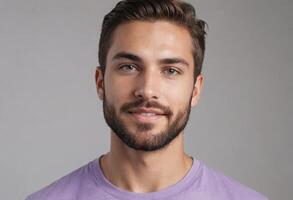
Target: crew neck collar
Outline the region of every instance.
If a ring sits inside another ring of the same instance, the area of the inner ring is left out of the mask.
[[[155,199],[160,199],[169,197],[173,197],[174,195],[179,193],[183,190],[186,190],[196,178],[200,167],[201,167],[201,161],[193,158],[194,157],[191,157],[193,161],[191,167],[184,177],[181,180],[174,184],[158,191],[153,192],[141,193],[131,192],[120,188],[114,185],[110,182],[108,180],[104,175],[101,168],[100,161],[101,157],[105,155],[101,155],[100,157],[95,159],[92,163],[92,170],[94,174],[94,178],[99,187],[103,189],[104,191],[118,199],[125,200],[134,199],[132,200],[140,199],[138,200]]]

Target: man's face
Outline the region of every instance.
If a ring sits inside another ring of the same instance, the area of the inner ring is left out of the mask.
[[[97,83],[99,96],[103,99],[103,107],[105,120],[112,130],[126,145],[137,150],[152,151],[163,148],[181,133],[186,125],[189,117],[191,106],[194,106],[197,102],[201,88],[202,78],[200,74],[194,86],[194,64],[192,52],[192,40],[187,30],[179,26],[169,22],[164,21],[148,22],[134,21],[118,26],[113,35],[113,41],[108,53],[106,70],[104,75],[98,70],[98,74]]]

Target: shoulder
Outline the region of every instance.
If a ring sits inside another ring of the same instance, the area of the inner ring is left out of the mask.
[[[75,170],[59,179],[55,181],[49,185],[32,194],[31,194],[25,199],[28,200],[45,200],[66,199],[75,199],[75,195],[82,190],[83,190],[83,188],[93,184],[93,178],[91,175],[91,166],[94,161],[91,161],[85,165]]]
[[[267,198],[263,195],[255,191],[249,187],[244,185],[240,183],[234,179],[225,175],[221,172],[217,170],[205,165],[206,164],[201,163],[200,176],[201,187],[203,191],[209,191],[213,196],[222,197],[217,199],[241,200],[267,200]]]

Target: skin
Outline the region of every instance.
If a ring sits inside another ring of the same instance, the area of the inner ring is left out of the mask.
[[[138,144],[142,144],[147,141],[151,141],[153,137],[161,133],[165,130],[174,122],[176,117],[189,106],[193,107],[197,105],[203,84],[203,76],[199,74],[194,85],[194,62],[192,52],[192,40],[188,31],[184,28],[173,23],[165,21],[146,22],[138,21],[134,21],[118,26],[114,32],[112,44],[107,55],[107,64],[104,76],[99,66],[96,71],[96,79],[97,91],[100,99],[107,102],[116,111],[117,115],[133,136]],[[111,130],[111,144],[110,151],[100,159],[101,167],[106,178],[114,185],[122,189],[133,192],[141,193],[157,191],[170,186],[181,180],[187,173],[192,165],[192,160],[184,151],[184,143],[183,130],[167,145],[160,149],[151,151],[139,150],[129,147]],[[157,120],[140,122],[130,114],[125,112],[121,112],[121,107],[127,103],[134,102],[140,99],[147,101],[153,101],[169,109],[173,114],[169,116],[161,116]],[[121,52],[137,56],[140,61],[126,57],[115,59],[114,57]],[[179,58],[181,62],[169,63],[165,61],[170,58]],[[143,123],[149,125],[148,129],[143,129],[139,128]],[[194,158],[193,162],[197,162]]]

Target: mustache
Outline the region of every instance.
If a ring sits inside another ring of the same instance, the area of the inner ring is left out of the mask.
[[[158,102],[154,101],[150,101],[143,99],[139,99],[137,100],[132,102],[126,103],[121,107],[121,111],[126,112],[131,109],[142,108],[140,107],[149,108],[160,109],[166,115],[173,115],[173,113],[169,107],[163,105]]]

